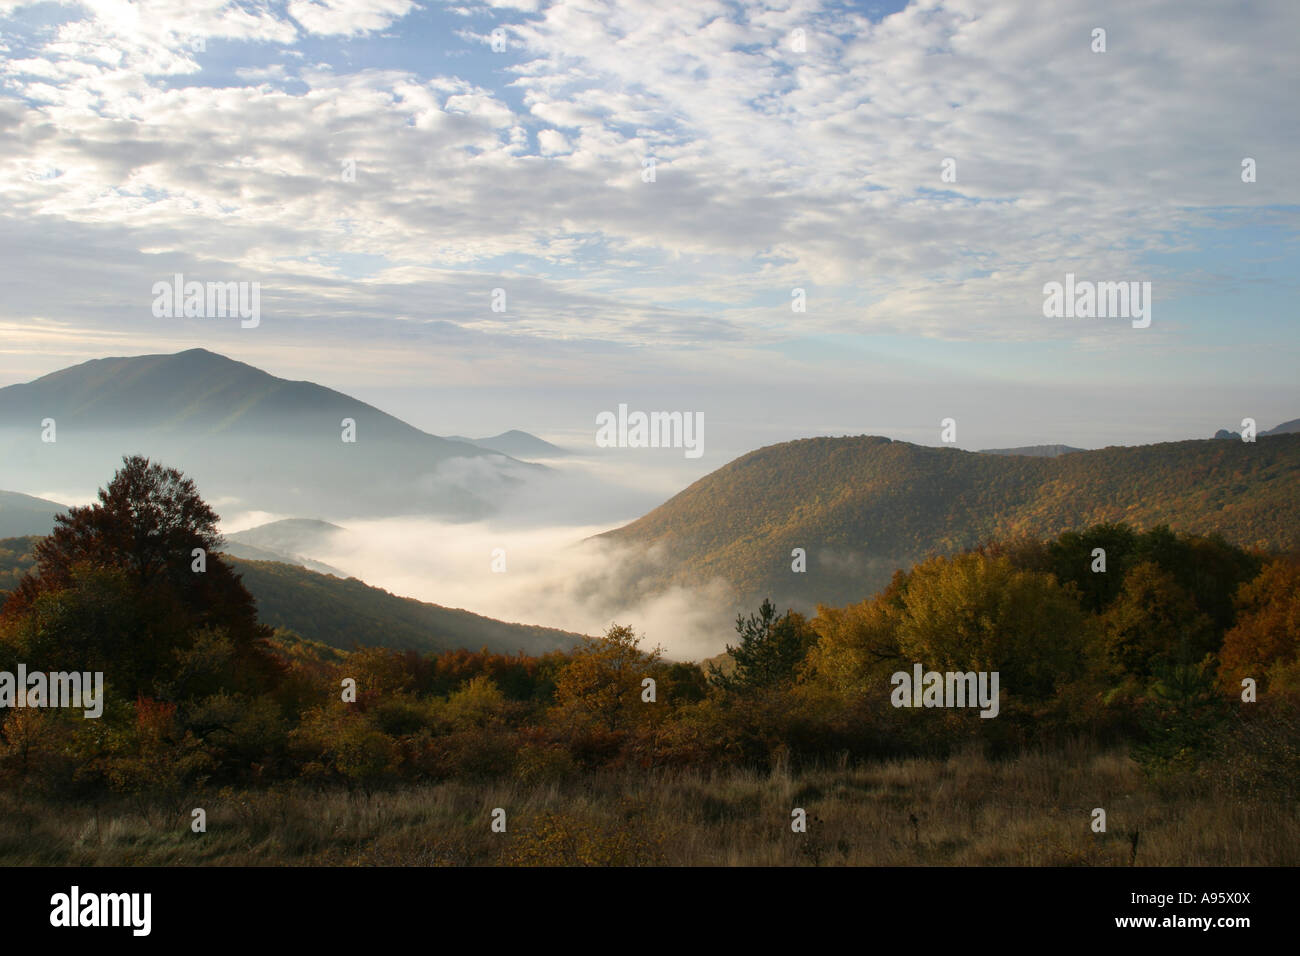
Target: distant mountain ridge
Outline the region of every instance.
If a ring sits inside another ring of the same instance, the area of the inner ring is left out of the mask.
[[[513,429],[492,437],[480,439],[473,439],[460,436],[448,436],[448,440],[466,443],[488,450],[523,459],[564,457],[572,454],[570,451],[521,430]]]
[[[297,554],[287,554],[239,542],[228,540],[221,550],[230,557],[251,561],[260,561],[286,564],[301,567],[314,572],[341,578],[349,577],[346,573],[332,566],[311,558]]]
[[[1294,419],[1282,423],[1271,429],[1257,432],[1256,437],[1273,436],[1300,432],[1300,419]],[[1222,439],[1241,440],[1242,436],[1240,432],[1220,429],[1214,434],[1213,439]]]
[[[289,518],[270,522],[237,532],[228,533],[223,536],[229,542],[237,542],[285,553],[318,551],[329,546],[330,541],[345,533],[344,529],[332,523],[316,519]]]
[[[987,541],[1029,534],[1044,537],[1106,521],[1125,521],[1142,528],[1163,524],[1188,533],[1217,533],[1238,545],[1289,550],[1300,549],[1300,435],[1282,434],[1251,443],[1198,440],[1073,452],[1055,457],[993,455],[915,445],[874,436],[804,439],[758,449],[711,473],[638,520],[599,537],[662,556],[662,567],[624,586],[636,591],[696,585],[717,577],[731,584],[742,608],[765,596],[796,607],[861,600],[885,585],[896,568],[906,568],[931,553],[951,553]],[[806,553],[806,573],[792,571],[799,547]]]
[[[314,383],[288,380],[200,348],[174,354],[98,359],[45,375],[31,382],[0,388],[0,487],[98,487],[127,454],[146,454],[193,476],[209,499],[235,498],[259,510],[322,513],[336,516],[415,513],[464,520],[491,514],[502,494],[542,468],[475,445],[430,435],[364,402]],[[45,436],[45,422],[53,422],[51,436]]]
[[[234,557],[258,561],[267,561],[297,565],[316,572],[347,579],[348,574],[307,555],[329,549],[331,541],[344,534],[344,529],[331,523],[314,519],[291,518],[271,522],[238,532],[225,534],[225,552]]]
[[[0,491],[0,538],[13,538],[30,535],[46,535],[53,529],[55,516],[68,510],[66,506],[44,499],[10,491]]]
[[[1016,455],[1032,457],[1056,457],[1063,454],[1084,451],[1084,449],[1061,444],[1052,444],[1000,449],[982,449],[978,451],[979,454],[1002,455]]]
[[[337,433],[336,416],[367,412],[376,437],[399,437],[409,440],[434,438],[436,443],[447,443],[348,395],[311,382],[287,380],[200,347],[177,353],[96,359],[50,373],[30,382],[0,388],[0,425],[28,425],[33,415],[63,419],[63,428],[118,428],[127,423],[134,427],[210,435],[243,430],[261,431],[298,427],[306,416],[327,418]]]

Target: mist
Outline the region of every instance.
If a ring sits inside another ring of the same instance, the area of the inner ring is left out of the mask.
[[[418,514],[365,520],[343,519],[327,514],[286,514],[236,508],[227,498],[222,531],[228,534],[287,517],[318,518],[344,528],[300,553],[393,593],[506,621],[554,627],[594,636],[616,623],[631,626],[643,638],[642,649],[662,646],[667,658],[690,661],[719,654],[734,637],[731,622],[732,592],[722,579],[652,591],[641,584],[666,567],[672,556],[661,550],[634,548],[594,538],[656,507],[683,486],[682,461],[639,456],[636,464],[616,455],[548,462],[552,470],[535,476],[519,488],[497,488],[499,512],[482,520],[455,522]]]

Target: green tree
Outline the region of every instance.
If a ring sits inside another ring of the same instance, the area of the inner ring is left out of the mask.
[[[741,639],[739,646],[727,645],[726,650],[734,662],[734,669],[728,675],[715,665],[710,665],[710,678],[725,690],[748,690],[788,685],[794,681],[798,667],[816,638],[802,615],[788,610],[779,616],[770,599],[765,599],[756,614],[737,616],[735,628]]]
[[[1097,524],[1081,532],[1066,532],[1047,545],[1049,559],[1048,570],[1052,571],[1060,582],[1072,582],[1079,589],[1085,609],[1098,613],[1112,602],[1119,592],[1130,557],[1137,546],[1138,535],[1126,524]],[[1099,548],[1104,551],[1106,572],[1092,571],[1096,558],[1093,552]]]
[[[1227,715],[1225,703],[1215,692],[1212,658],[1208,656],[1197,662],[1186,660],[1159,660],[1153,663],[1154,677],[1150,687],[1151,695],[1143,704],[1139,721],[1144,738],[1131,749],[1134,759],[1150,774],[1189,769],[1195,766],[1208,751],[1208,745],[1213,733],[1222,726]]]
[[[1174,664],[1193,665],[1216,649],[1213,624],[1171,574],[1153,561],[1143,561],[1128,570],[1119,594],[1102,618],[1107,650],[1113,665],[1144,680],[1150,678],[1157,670]]]

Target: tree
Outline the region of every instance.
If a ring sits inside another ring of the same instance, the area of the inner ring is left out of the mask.
[[[503,693],[491,677],[482,674],[473,678],[450,695],[442,708],[443,716],[457,729],[479,729],[504,725],[511,708]]]
[[[99,504],[72,508],[68,514],[56,516],[54,532],[38,544],[35,551],[41,582],[48,587],[64,585],[71,568],[78,563],[119,567],[131,573],[142,590],[161,576],[182,587],[192,586],[197,577],[190,572],[193,550],[197,548],[210,555],[223,544],[216,528],[219,518],[199,495],[193,481],[174,468],[168,468],[140,456],[128,456],[107,487],[98,491]]]
[[[7,632],[37,651],[44,649],[65,659],[75,647],[79,660],[66,662],[68,667],[115,660],[122,665],[102,667],[119,693],[154,695],[156,682],[170,680],[185,650],[205,627],[222,631],[232,645],[240,689],[260,690],[280,677],[283,669],[265,644],[272,631],[258,623],[254,601],[231,567],[216,552],[221,545],[216,515],[181,471],[131,455],[98,496],[98,502],[57,517],[54,531],[35,546],[36,567],[21,580],[0,611]],[[128,634],[130,667],[118,655],[124,633]]]
[[[1073,582],[1080,591],[1083,607],[1088,611],[1099,612],[1111,603],[1117,596],[1132,555],[1137,546],[1138,535],[1126,524],[1098,524],[1079,532],[1065,532],[1047,545],[1049,560],[1047,570],[1052,571],[1060,582]],[[1099,548],[1104,551],[1106,572],[1097,572],[1092,570],[1095,561],[1094,550]]]
[[[897,640],[898,612],[884,595],[866,601],[840,608],[821,606],[811,624],[820,638],[808,653],[808,671],[813,679],[844,697],[865,695],[871,687],[887,687],[890,673],[897,670],[902,660]]]
[[[724,674],[715,664],[710,667],[710,678],[724,690],[746,690],[775,687],[793,683],[799,665],[805,657],[815,638],[802,615],[788,610],[779,617],[770,599],[765,599],[756,614],[751,614],[748,619],[738,614],[735,628],[741,639],[740,646],[727,645],[726,650],[736,664],[731,674]]]
[[[1241,692],[1241,678],[1252,677],[1263,686],[1268,684],[1266,675],[1274,665],[1295,662],[1300,655],[1300,563],[1285,559],[1277,559],[1267,564],[1255,580],[1242,586],[1237,597],[1240,610],[1237,624],[1225,635],[1221,656],[1220,678],[1224,688],[1234,695]]]
[[[1140,537],[1131,562],[1152,561],[1168,572],[1202,612],[1209,616],[1219,634],[1234,624],[1235,612],[1234,597],[1239,586],[1257,575],[1261,565],[1259,558],[1229,544],[1216,534],[1206,537],[1174,534],[1166,526],[1156,526]]]
[[[1160,669],[1176,664],[1185,666],[1199,662],[1206,654],[1215,651],[1213,622],[1201,612],[1193,598],[1178,584],[1172,573],[1152,561],[1143,561],[1131,567],[1125,575],[1120,592],[1102,618],[1108,652],[1112,663],[1128,673],[1147,680]]]
[[[154,640],[139,592],[121,569],[83,564],[72,567],[65,587],[40,592],[23,618],[10,629],[25,660],[52,671],[79,670],[104,673],[112,685],[126,688],[129,698],[142,690],[149,678],[168,663],[168,647]]]
[[[630,626],[612,625],[601,638],[584,638],[584,644],[572,654],[570,662],[556,679],[556,700],[560,712],[579,722],[590,722],[608,731],[620,730],[633,723],[634,708],[645,706],[641,701],[643,678],[651,675],[663,654],[659,646],[647,653],[638,649],[641,639]]]
[[[999,671],[1002,689],[1028,699],[1045,699],[1082,672],[1090,632],[1087,616],[1079,606],[1074,589],[1062,587],[1053,575],[1018,570],[1006,559],[972,553],[931,559],[913,568],[902,598],[903,607],[896,630],[902,659],[939,671]]]
[[[1144,701],[1140,716],[1140,725],[1144,739],[1132,746],[1132,756],[1147,772],[1187,769],[1195,765],[1207,751],[1207,744],[1214,731],[1221,726],[1225,716],[1225,702],[1214,693],[1212,659],[1209,655],[1199,661],[1179,660],[1159,661],[1153,664],[1154,679],[1150,686],[1151,696]]]

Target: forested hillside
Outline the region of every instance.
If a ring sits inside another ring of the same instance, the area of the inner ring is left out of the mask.
[[[229,559],[257,601],[260,620],[273,627],[283,627],[336,648],[379,647],[435,652],[462,648],[508,654],[522,652],[535,655],[573,647],[581,636],[553,628],[504,622],[465,611],[398,596],[354,578],[341,579],[289,564]]]
[[[1200,534],[1216,533],[1239,546],[1288,551],[1300,548],[1300,435],[1279,435],[1249,443],[1206,440],[1074,452],[1053,458],[986,454],[920,446],[873,436],[805,439],[758,449],[710,474],[642,518],[603,537],[636,546],[662,545],[663,569],[658,584],[691,584],[718,577],[734,585],[741,605],[768,594],[788,605],[810,609],[818,602],[856,601],[885,585],[894,571],[934,553],[952,553],[985,541],[1027,535],[1048,537],[1092,524],[1123,521],[1142,529],[1159,525]],[[799,547],[807,552],[807,573],[793,573],[791,551]]]
[[[581,636],[552,628],[503,622],[469,612],[397,596],[354,579],[341,579],[288,564],[227,558],[255,599],[259,620],[272,627],[286,629],[310,640],[344,650],[360,647],[383,647],[434,653],[461,648],[510,654],[521,652],[538,655],[575,646]],[[0,605],[25,572],[35,567],[33,550],[40,537],[0,539]]]

